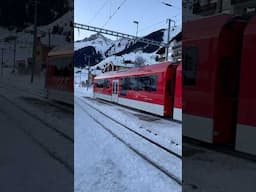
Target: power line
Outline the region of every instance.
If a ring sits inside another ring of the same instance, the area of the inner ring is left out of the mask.
[[[167,20],[160,20],[162,21],[158,21],[158,22],[145,27],[138,31],[140,32],[145,31],[147,29],[151,28],[153,26],[159,25],[160,24],[166,21]]]
[[[106,0],[98,10],[89,21],[90,24],[99,14],[107,4],[108,0]]]
[[[109,18],[102,27],[102,28],[106,26],[107,24],[117,12],[127,0],[123,0],[121,4],[119,5],[115,11]]]
[[[74,28],[79,28],[83,30],[93,31],[94,32],[101,33],[114,36],[119,37],[127,38],[135,41],[136,42],[142,42],[148,44],[154,45],[157,46],[161,46],[165,47],[169,45],[163,42],[156,41],[145,38],[139,38],[135,36],[119,32],[110,30],[97,27],[87,25],[76,23],[74,23]]]

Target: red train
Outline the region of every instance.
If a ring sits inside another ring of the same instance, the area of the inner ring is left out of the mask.
[[[182,112],[181,109],[181,64],[172,64],[169,62],[163,62],[165,63],[156,64],[143,67],[139,68],[134,68],[123,72],[103,74],[94,78],[94,97],[117,103],[122,105],[127,106],[148,112],[156,115],[168,117],[172,117],[173,119],[181,121]]]
[[[74,80],[73,49],[73,45],[71,46],[66,46],[54,48],[53,50],[49,52],[47,66],[46,81],[47,97],[52,100],[54,100],[59,101],[64,103],[73,104],[74,98]]]
[[[236,150],[253,154],[256,154],[256,91],[252,86],[256,80],[254,72],[256,68],[254,58],[256,47],[256,17],[250,18],[234,17],[230,15],[217,15],[219,16],[210,17],[188,22],[183,25],[183,124],[183,135],[205,142],[217,144],[232,144]]]

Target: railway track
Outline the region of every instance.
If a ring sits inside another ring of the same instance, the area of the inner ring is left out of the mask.
[[[105,130],[109,133],[115,138],[117,139],[142,158],[143,159],[154,167],[156,168],[171,179],[175,181],[177,184],[182,185],[182,182],[180,178],[179,178],[164,167],[160,165],[146,155],[144,154],[134,147],[129,143],[123,139],[117,134],[105,125],[97,118],[95,117],[89,112],[81,105],[76,102],[75,102],[82,110],[83,111],[91,118]],[[177,154],[170,150],[151,140],[139,133],[122,124],[111,117],[103,113],[96,108],[86,102],[84,102],[81,98],[77,98],[77,99],[88,106],[93,110],[99,113],[106,118],[112,122],[119,125],[120,126],[144,140],[148,143],[155,146],[160,150],[181,161],[182,160],[182,156],[178,154]]]
[[[98,98],[93,99],[96,100],[97,100],[104,103],[109,104],[114,104],[118,106],[121,106],[134,111],[138,112],[142,112],[147,115],[155,117],[161,119],[169,121],[174,122],[181,124],[182,124],[182,121],[172,119],[169,117],[163,117],[158,115],[152,114],[148,112],[137,109],[127,106],[121,105],[117,103],[115,103],[108,101]],[[90,99],[91,99],[93,98],[87,97],[85,98]]]
[[[86,104],[104,116],[110,119],[116,123],[120,125],[131,132],[132,132],[137,135],[141,137],[151,143],[155,145],[165,151],[181,159],[182,157],[182,156],[176,153],[164,146],[150,139],[137,131],[134,130],[120,122],[116,120],[108,115],[107,115],[98,109],[96,108],[92,105],[86,102],[85,103],[82,99],[82,102]]]
[[[41,123],[47,127],[60,135],[69,141],[73,143],[74,143],[74,139],[67,134],[61,131],[44,120],[38,116],[28,110],[25,109],[25,107],[22,107],[15,102],[14,102],[8,98],[2,95],[0,95],[0,97],[4,98],[6,100],[13,105],[21,110],[28,115],[39,121]],[[62,110],[65,110],[71,112],[69,111],[73,111],[67,107],[63,106],[60,105],[60,104],[53,102],[51,102],[47,101],[48,105],[49,104]],[[45,102],[46,102],[46,100],[42,99],[37,99]],[[17,91],[17,89],[14,90]],[[22,88],[20,91],[22,90],[23,92]]]
[[[0,97],[7,102],[22,112],[38,122],[44,127],[48,129],[48,132],[53,132],[59,136],[61,138],[63,138],[63,142],[68,141],[66,142],[71,144],[69,145],[74,145],[74,140],[71,136],[66,133],[62,131],[45,120],[35,113],[35,112],[28,109],[16,101],[14,101],[6,95],[0,94]],[[36,134],[29,130],[29,128],[22,128],[21,126],[20,130],[30,138],[31,138],[34,143],[36,144],[45,152],[52,158],[62,165],[72,174],[74,174],[74,171],[73,164],[71,163],[59,154],[58,155],[58,150],[56,151],[55,147],[53,147],[49,146],[49,144],[42,141],[42,138],[39,138]],[[19,96],[22,91],[23,93],[27,90],[17,88],[16,86],[7,86],[9,87],[3,86],[5,87],[0,87],[8,91],[12,91],[15,96]],[[65,110],[64,109],[68,111],[69,109],[65,107],[64,108],[62,107],[58,104],[52,103],[48,103],[51,105],[60,108],[61,110]],[[36,99],[40,96],[36,94],[31,94],[38,97],[36,97]],[[41,98],[40,99],[44,102],[46,101],[45,100]]]
[[[51,150],[48,146],[43,143],[37,138],[28,130],[23,128],[20,129],[28,136],[39,146],[51,157],[61,164],[62,164],[72,175],[74,171],[73,169],[73,165],[71,165],[62,158],[57,155],[55,151]],[[14,102],[13,102],[9,99],[1,95],[0,96],[0,97],[23,112],[44,125],[51,130],[57,133],[63,138],[64,138],[69,141],[73,144],[73,139],[61,132],[44,121],[42,120],[32,113],[25,110]]]

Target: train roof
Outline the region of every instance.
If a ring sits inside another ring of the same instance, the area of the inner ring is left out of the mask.
[[[102,79],[113,78],[126,76],[130,76],[150,74],[158,73],[162,72],[166,72],[168,67],[171,65],[171,62],[162,62],[164,63],[155,64],[142,67],[138,68],[133,68],[126,71],[122,71],[114,73],[107,73],[96,76],[95,79]]]
[[[199,39],[199,36],[201,40],[202,39],[212,37],[218,37],[223,27],[231,21],[235,20],[239,18],[242,19],[241,17],[236,16],[229,14],[222,14],[220,15],[212,16],[204,18],[198,19],[199,20],[188,21],[184,23],[183,31],[183,35],[182,39],[183,41],[190,40]]]
[[[73,43],[71,44],[72,43],[61,46],[56,47],[51,50],[48,54],[49,58],[51,56],[66,55],[70,55],[74,53],[74,47]]]

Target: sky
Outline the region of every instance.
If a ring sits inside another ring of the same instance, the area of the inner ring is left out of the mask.
[[[154,31],[159,29],[168,27],[167,19],[169,18],[176,21],[176,25],[181,25],[182,11],[181,0],[74,0],[74,16],[75,22],[92,26],[97,27],[108,29],[132,35],[136,35],[137,25],[132,21],[138,21],[138,36],[144,36]],[[89,36],[93,33],[88,31],[75,29],[75,40],[82,39]],[[168,3],[173,5],[172,7],[166,6],[162,2]],[[116,37],[113,37],[107,36],[112,39],[116,39]],[[171,24],[173,27],[174,23]]]

